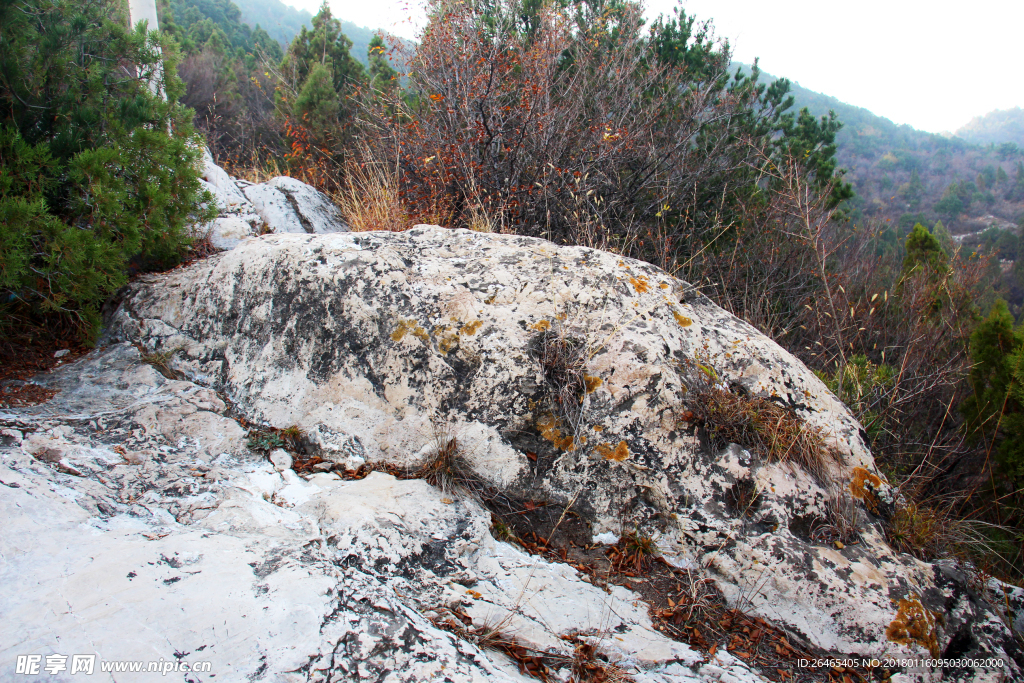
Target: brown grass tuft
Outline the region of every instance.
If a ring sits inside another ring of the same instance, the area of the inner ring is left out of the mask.
[[[634,530],[625,533],[620,540],[619,544],[609,550],[613,567],[619,571],[629,571],[642,574],[650,570],[653,564],[659,555],[657,544],[654,538],[639,531]]]
[[[749,396],[724,388],[713,369],[704,364],[692,362],[695,367],[691,372],[685,421],[701,425],[712,439],[721,444],[734,443],[754,452],[772,462],[792,462],[800,465],[821,482],[831,481],[830,475],[838,461],[837,455],[828,448],[820,430],[805,423],[793,410],[765,397]]]
[[[401,197],[398,167],[387,161],[375,159],[364,142],[358,146],[357,153],[350,156],[346,164],[346,182],[336,199],[343,217],[351,230],[355,232],[380,230],[389,231],[403,231],[412,226],[412,219]]]
[[[587,351],[583,342],[567,334],[560,324],[557,329],[542,329],[533,344],[533,356],[539,361],[550,389],[558,416],[572,435],[577,435],[583,412],[583,404],[587,391],[587,376],[585,372],[587,360]]]
[[[438,421],[432,425],[433,433],[433,447],[430,454],[416,474],[446,494],[452,496],[465,496],[476,498],[486,485],[482,479],[474,473],[460,446],[456,435]]]
[[[858,539],[860,530],[859,517],[859,506],[851,494],[841,486],[833,486],[828,490],[824,504],[825,512],[824,519],[815,525],[811,530],[811,538],[816,542],[825,542],[843,545],[850,544]]]

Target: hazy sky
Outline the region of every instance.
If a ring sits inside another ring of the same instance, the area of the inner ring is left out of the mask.
[[[759,56],[762,69],[776,76],[785,76],[807,88],[833,96],[886,117],[930,132],[953,131],[975,117],[993,110],[1024,106],[1024,3],[1020,0],[973,0],[963,3],[910,0],[860,0],[854,3],[819,0],[684,0],[683,7],[699,20],[713,19],[716,36],[730,40],[736,60],[748,62]],[[363,26],[381,28],[411,39],[422,22],[423,12],[419,0],[329,0],[336,15]],[[671,12],[676,0],[647,0],[650,16]],[[321,0],[283,0],[289,4],[315,12]]]

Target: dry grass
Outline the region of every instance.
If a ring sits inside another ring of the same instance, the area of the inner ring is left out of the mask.
[[[643,574],[649,571],[659,555],[656,542],[654,538],[639,531],[634,530],[623,534],[618,545],[609,550],[613,567],[618,571],[630,571],[639,574]]]
[[[586,642],[578,642],[575,649],[570,678],[571,683],[627,683],[633,680],[625,670],[598,658],[596,645]]]
[[[543,368],[545,378],[551,390],[553,400],[562,422],[575,436],[578,432],[583,412],[583,401],[586,395],[586,380],[585,371],[587,359],[587,351],[583,342],[570,336],[561,329],[550,329],[541,332],[533,345],[533,354]]]
[[[174,355],[183,349],[176,347],[160,352],[144,353],[140,350],[142,362],[151,366],[168,379],[177,380],[182,379],[183,375],[177,371],[170,367],[170,363]]]
[[[485,485],[484,481],[474,472],[459,444],[457,436],[445,425],[435,420],[432,424],[433,442],[430,454],[415,475],[426,480],[430,484],[438,488],[447,495],[455,497],[463,497],[478,498]]]
[[[255,184],[260,184],[268,181],[276,177],[289,175],[286,169],[282,167],[279,160],[269,155],[260,163],[244,166],[231,166],[230,173],[237,178],[251,182]]]
[[[412,226],[412,219],[401,198],[398,168],[390,163],[373,159],[365,144],[360,146],[359,153],[352,155],[346,165],[346,182],[336,199],[343,217],[351,230],[356,232],[381,230],[388,231],[403,231]]]
[[[1005,527],[977,520],[960,518],[953,506],[931,506],[910,501],[896,510],[886,525],[886,538],[896,551],[908,553],[927,561],[947,557],[956,558],[966,568],[984,572],[994,569],[998,562],[1008,562],[1006,550],[997,539],[1001,536],[1013,538],[1012,531]]]
[[[837,485],[831,487],[828,491],[825,502],[825,519],[814,526],[811,530],[811,538],[816,542],[825,542],[844,545],[852,543],[858,539],[860,529],[858,504],[845,488]]]
[[[682,417],[684,421],[699,424],[712,439],[720,444],[734,443],[759,455],[771,462],[790,462],[798,464],[822,482],[828,482],[839,458],[827,446],[822,433],[799,418],[793,410],[765,397],[751,396],[728,390],[719,382],[717,374],[708,365],[694,362],[690,375],[687,408]]]

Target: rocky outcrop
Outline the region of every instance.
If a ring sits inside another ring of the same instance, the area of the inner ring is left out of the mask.
[[[450,499],[426,483],[374,472],[360,481],[343,481],[335,474],[318,474],[305,479],[246,449],[246,431],[225,414],[227,406],[213,391],[189,381],[168,379],[142,360],[136,347],[117,343],[38,381],[61,392],[48,405],[0,414],[0,500],[5,522],[0,541],[1,662],[12,667],[18,655],[97,654],[99,662],[208,662],[215,678],[196,675],[185,680],[256,680],[529,681],[510,660],[438,628],[428,618],[435,610],[459,605],[481,625],[496,624],[572,663],[572,646],[558,636],[571,633],[591,638],[640,682],[763,681],[728,652],[708,658],[654,630],[644,605],[631,592],[617,586],[608,593],[582,580],[574,569],[539,559],[489,536],[489,515],[474,501]],[[62,680],[143,680],[147,677],[80,675]]]
[[[272,234],[168,274],[140,279],[128,290],[110,325],[107,349],[44,380],[62,392],[47,405],[0,414],[6,435],[0,492],[9,521],[3,557],[17,559],[0,583],[0,604],[16,606],[32,637],[4,637],[25,651],[41,651],[109,632],[102,651],[137,659],[201,652],[225,669],[282,680],[430,680],[443,675],[453,681],[522,679],[512,661],[436,627],[438,612],[456,605],[475,627],[497,625],[531,647],[567,661],[582,638],[641,681],[761,680],[728,652],[701,653],[656,631],[640,595],[618,585],[601,590],[567,564],[547,561],[492,537],[488,500],[561,510],[596,544],[637,528],[653,534],[669,563],[705,570],[732,604],[772,621],[824,651],[873,657],[1002,657],[1007,668],[907,669],[902,680],[1008,680],[1020,674],[1021,658],[1010,630],[953,566],[927,564],[891,551],[881,535],[879,517],[896,497],[875,468],[856,421],[809,370],[750,326],[719,309],[688,285],[647,264],[581,247],[559,247],[538,239],[419,226],[405,233]],[[717,392],[772,399],[822,436],[831,454],[815,471],[716,440],[692,416],[709,377]],[[338,475],[370,463],[393,472],[416,472],[442,443],[456,448],[487,501],[378,471],[353,482]],[[322,473],[297,476],[289,453],[254,454],[235,418],[279,428],[296,426]],[[830,507],[838,489],[857,496],[845,522],[858,528],[854,543],[824,542],[811,531],[836,513]],[[145,614],[146,630],[127,628],[132,610]],[[156,373],[127,342],[134,344],[171,378]]]
[[[205,228],[211,245],[218,250],[230,250],[248,238],[267,233],[298,233],[321,234],[348,231],[339,211],[326,195],[298,180],[282,176],[257,184],[233,178],[214,162],[208,150],[204,150],[203,169],[201,183],[204,189],[210,192],[220,214]]]

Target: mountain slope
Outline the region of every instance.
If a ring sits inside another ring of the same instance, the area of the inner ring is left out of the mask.
[[[822,116],[834,110],[844,125],[837,136],[838,158],[857,194],[852,203],[854,219],[875,219],[897,224],[901,238],[917,221],[931,225],[940,220],[955,233],[975,232],[994,225],[1004,228],[1012,227],[1024,214],[1024,168],[1019,167],[1024,158],[1024,151],[1012,146],[993,147],[920,131],[908,125],[898,125],[863,108],[851,105],[792,83],[791,91],[795,100],[794,112],[806,106],[813,115]],[[760,81],[770,83],[777,78],[762,71]],[[745,73],[749,73],[749,65],[734,64]]]
[[[976,117],[970,122],[956,131],[956,136],[969,142],[982,145],[991,144],[999,145],[1014,144],[1024,149],[1024,109],[1017,107],[1012,109],[994,111],[980,117]]]
[[[253,27],[258,25],[286,48],[300,31],[302,27],[311,28],[311,20],[313,15],[306,11],[291,7],[278,0],[234,0],[234,4],[241,10],[241,20]],[[376,31],[355,24],[340,18],[342,26],[342,31],[353,43],[350,54],[364,65],[368,66],[368,47]]]

